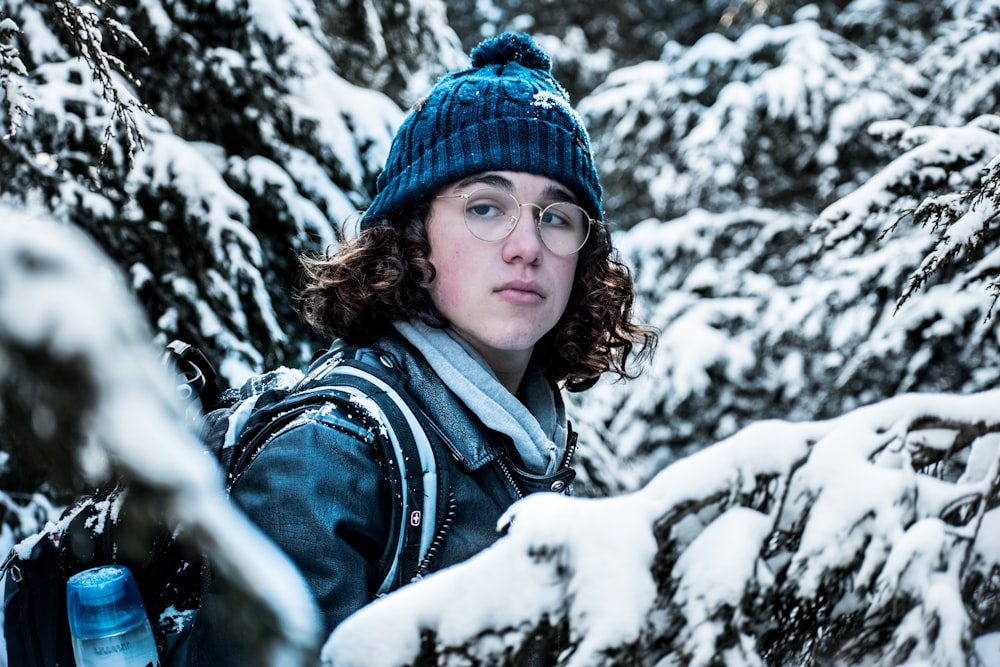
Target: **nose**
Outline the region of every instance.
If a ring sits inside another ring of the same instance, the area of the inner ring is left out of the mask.
[[[505,240],[504,249],[504,257],[506,261],[512,261],[520,259],[534,265],[540,260],[544,250],[539,234],[537,224],[537,216],[541,214],[539,208],[533,204],[522,204],[519,208],[519,216],[512,231]]]

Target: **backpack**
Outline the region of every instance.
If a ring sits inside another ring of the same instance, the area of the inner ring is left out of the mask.
[[[277,434],[307,411],[332,404],[358,420],[371,432],[386,435],[375,439],[393,497],[389,539],[380,566],[380,596],[424,574],[438,548],[447,513],[438,509],[438,498],[447,498],[445,469],[437,465],[442,449],[440,431],[431,418],[409,401],[393,357],[375,350],[338,344],[315,359],[306,373],[282,368],[252,377],[239,388],[220,389],[214,367],[198,349],[176,340],[167,346],[163,359],[177,371],[179,394],[201,408],[192,418],[199,422],[202,442],[224,470],[226,490],[231,490],[247,467]],[[117,563],[130,567],[144,601],[161,657],[189,630],[209,582],[210,571],[202,555],[189,552],[164,525],[137,556],[127,556],[119,543],[128,537],[127,488],[112,482],[66,509],[59,521],[16,545],[3,564],[0,573],[4,580],[4,626],[9,664],[21,667],[74,666],[66,609],[65,588],[71,574],[102,564]]]

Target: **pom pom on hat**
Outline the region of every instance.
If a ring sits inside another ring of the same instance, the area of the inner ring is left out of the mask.
[[[505,33],[497,37],[483,42],[473,49],[470,55],[471,64],[473,68],[481,68],[490,65],[503,65],[508,63],[515,62],[527,68],[541,70],[545,72],[551,72],[551,58],[542,50],[526,35],[518,35],[510,33]]]
[[[378,178],[376,196],[361,221],[362,229],[388,220],[413,205],[429,199],[445,186],[475,174],[490,171],[518,171],[548,177],[569,188],[593,219],[603,219],[602,190],[593,161],[588,134],[562,86],[551,76],[551,59],[528,35],[505,33],[480,43],[470,54],[470,67],[445,75],[405,119],[394,137],[384,169]]]

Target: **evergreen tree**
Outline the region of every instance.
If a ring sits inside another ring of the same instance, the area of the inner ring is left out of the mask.
[[[664,655],[678,664],[787,664],[919,661],[963,665],[997,656],[996,452],[993,390],[1000,380],[995,308],[1000,289],[996,258],[1000,142],[998,0],[778,2],[475,3],[427,1],[350,3],[58,2],[11,0],[0,11],[0,164],[4,224],[33,225],[19,211],[35,205],[93,239],[126,278],[155,346],[177,336],[198,344],[218,360],[229,383],[276,364],[302,365],[319,342],[299,323],[291,308],[299,252],[320,252],[350,230],[350,215],[367,204],[393,132],[406,110],[438,75],[465,62],[463,51],[489,30],[526,29],[538,34],[591,128],[617,244],[636,275],[641,309],[664,334],[653,368],[629,385],[603,384],[571,400],[574,424],[581,432],[581,493],[620,498],[518,506],[511,534],[487,568],[474,563],[410,588],[359,617],[355,641],[329,648],[372,658],[363,640],[390,627],[442,664],[509,658],[542,646],[580,664],[645,663]],[[30,533],[81,486],[76,444],[94,435],[78,412],[56,420],[56,405],[89,409],[85,381],[50,347],[12,344],[23,303],[0,314],[0,447],[7,456],[0,485],[9,537]],[[459,630],[446,624],[452,580],[476,599]],[[80,297],[65,322],[105,317],[100,305]],[[540,596],[508,605],[511,581]],[[34,468],[23,457],[25,443],[38,443]],[[0,281],[1,301],[14,283]]]

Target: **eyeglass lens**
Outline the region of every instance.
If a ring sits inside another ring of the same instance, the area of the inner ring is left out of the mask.
[[[499,189],[487,188],[472,192],[465,200],[465,221],[470,232],[482,241],[493,242],[501,240],[512,232],[521,214],[522,205],[538,209],[537,226],[542,243],[555,254],[566,255],[575,253],[584,245],[589,234],[590,220],[585,211],[577,205],[567,202],[557,202],[543,208],[533,203],[519,204],[512,194]]]

